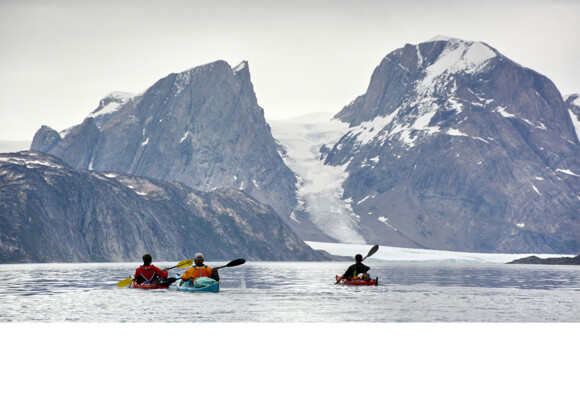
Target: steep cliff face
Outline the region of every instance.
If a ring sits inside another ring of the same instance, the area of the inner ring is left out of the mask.
[[[135,96],[114,94],[102,100],[97,109],[80,125],[72,127],[55,144],[54,134],[42,129],[35,138],[31,148],[60,157],[73,168],[116,172],[181,182],[202,192],[223,188],[233,188],[242,190],[259,201],[273,207],[286,222],[294,224],[289,216],[296,205],[296,178],[284,163],[257,101],[250,78],[249,67],[245,61],[233,69],[223,60],[176,74],[172,74],[160,80],[142,94]]]
[[[0,263],[128,261],[138,260],[145,252],[154,255],[156,260],[180,260],[191,257],[196,252],[202,251],[208,260],[228,260],[241,257],[250,260],[325,260],[323,256],[306,245],[289,229],[271,208],[258,202],[239,190],[228,189],[205,193],[177,183],[113,173],[100,173],[69,168],[65,163],[55,157],[34,152],[0,154],[0,196],[6,200],[0,201]]]
[[[391,53],[382,61],[373,74],[366,94],[359,97],[337,114],[336,118],[349,123],[351,127],[346,135],[329,150],[325,163],[336,166],[348,164],[343,198],[352,203],[353,210],[360,218],[360,228],[367,241],[394,245],[465,251],[523,252],[577,252],[580,247],[580,210],[578,194],[580,190],[580,150],[575,130],[563,98],[549,79],[510,60],[486,44],[452,39],[437,39],[417,45],[408,45]]]

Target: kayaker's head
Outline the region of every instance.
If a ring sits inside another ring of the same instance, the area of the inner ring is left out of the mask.
[[[151,264],[152,260],[152,256],[149,254],[145,254],[142,258],[145,266],[147,266]]]
[[[204,258],[203,254],[200,253],[196,253],[194,256],[194,260],[197,266],[199,266],[203,265],[204,259]]]
[[[363,258],[361,254],[357,254],[356,256],[355,254],[355,262],[360,263],[362,262]]]

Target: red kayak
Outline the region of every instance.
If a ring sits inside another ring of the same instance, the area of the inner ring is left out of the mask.
[[[138,284],[137,282],[133,281],[130,286],[131,288],[148,289],[167,289],[169,285],[163,285],[155,283],[146,283]]]
[[[371,279],[367,281],[362,279],[351,279],[349,280],[345,279],[341,279],[341,277],[340,276],[336,276],[337,285],[338,284],[357,286],[377,286],[378,284],[378,277],[374,278],[376,279]]]

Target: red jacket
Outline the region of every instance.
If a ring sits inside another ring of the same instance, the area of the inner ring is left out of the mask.
[[[162,278],[167,279],[168,275],[167,271],[164,271],[153,265],[145,265],[138,268],[137,267],[134,277],[137,278],[141,275],[145,278],[146,281],[150,281],[155,273],[161,277]]]

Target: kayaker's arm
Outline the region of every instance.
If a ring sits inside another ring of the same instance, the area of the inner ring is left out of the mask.
[[[219,281],[220,280],[218,271],[219,269],[219,267],[215,267],[211,269],[213,270],[212,271],[211,278],[217,281]]]

